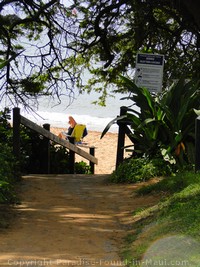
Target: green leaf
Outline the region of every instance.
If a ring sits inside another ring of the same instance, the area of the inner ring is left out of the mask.
[[[194,109],[193,109],[197,116],[200,116],[200,110]]]
[[[7,60],[2,61],[0,64],[0,69],[4,68],[6,66],[19,55],[24,51],[22,51],[12,56]]]
[[[103,137],[108,131],[113,124],[117,123],[117,121],[121,120],[127,117],[127,115],[122,115],[124,116],[120,116],[110,121],[105,128],[102,133],[100,139],[104,138]]]

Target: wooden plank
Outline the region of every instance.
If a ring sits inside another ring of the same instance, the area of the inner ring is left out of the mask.
[[[98,148],[94,146],[90,146],[83,144],[77,144],[77,146],[85,148],[90,148],[88,149],[93,148]]]
[[[22,116],[21,117],[21,124],[22,124],[31,129],[37,132],[43,136],[51,140],[56,143],[65,147],[70,150],[74,151],[75,153],[92,162],[95,164],[98,164],[98,159],[85,151],[81,149],[75,145],[66,140],[63,139],[46,130],[40,126],[39,126],[35,123]]]

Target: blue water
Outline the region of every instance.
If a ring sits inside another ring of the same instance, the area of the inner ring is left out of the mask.
[[[59,105],[57,100],[53,101],[48,97],[42,97],[39,101],[39,105],[37,109],[35,107],[36,114],[25,111],[21,106],[20,111],[22,115],[40,125],[47,123],[54,127],[68,128],[68,115],[73,116],[75,120],[79,123],[83,123],[87,125],[88,130],[95,131],[102,131],[110,121],[120,114],[120,106],[128,106],[133,104],[133,102],[129,100],[121,100],[122,97],[126,96],[121,94],[116,94],[115,97],[109,97],[106,102],[106,108],[98,105],[92,104],[93,101],[97,100],[99,95],[94,92],[90,94],[84,94],[76,96],[76,97],[70,105],[69,97],[65,96],[61,97],[61,102]],[[110,127],[110,132],[118,132],[118,127],[116,124]]]

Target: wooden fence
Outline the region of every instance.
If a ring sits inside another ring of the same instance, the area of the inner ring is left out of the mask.
[[[18,161],[20,158],[20,124],[22,124],[30,129],[34,130],[36,132],[44,137],[44,141],[43,143],[45,148],[44,150],[45,152],[43,156],[43,168],[42,173],[50,174],[50,140],[68,149],[69,149],[69,159],[70,157],[69,172],[74,174],[75,154],[77,154],[86,159],[90,162],[91,171],[94,175],[94,164],[98,164],[98,160],[95,156],[95,147],[88,147],[89,151],[89,153],[82,149],[78,146],[74,144],[74,140],[72,138],[70,142],[66,140],[62,139],[50,132],[50,125],[45,123],[42,127],[31,121],[21,115],[20,114],[20,109],[18,108],[14,108],[13,111],[13,150],[14,154]]]

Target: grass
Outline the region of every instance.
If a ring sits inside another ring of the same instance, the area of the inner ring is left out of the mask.
[[[200,266],[200,209],[200,174],[192,172],[185,172],[177,174],[176,176],[167,177],[158,182],[158,183],[143,187],[136,192],[140,195],[151,194],[160,194],[163,196],[158,204],[154,206],[135,211],[136,212],[132,215],[140,218],[133,226],[132,232],[129,233],[126,238],[126,247],[122,253],[123,259],[129,267],[136,266],[193,266],[197,267]]]

